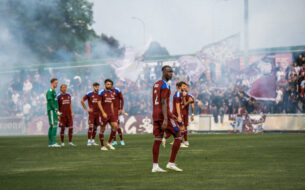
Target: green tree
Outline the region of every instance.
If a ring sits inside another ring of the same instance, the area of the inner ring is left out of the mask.
[[[97,37],[94,31],[91,27],[93,23],[93,15],[92,6],[94,5],[86,0],[10,0],[2,2],[5,8],[2,14],[9,29],[15,40],[23,44],[33,52],[42,60],[63,60],[72,58],[77,53],[83,53],[86,42]]]
[[[151,42],[149,47],[144,54],[144,58],[151,57],[165,56],[169,56],[169,54],[168,50],[164,47],[163,47],[157,42]]]

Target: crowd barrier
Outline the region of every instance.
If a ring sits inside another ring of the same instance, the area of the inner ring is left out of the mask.
[[[0,136],[33,135],[43,135],[47,134],[49,126],[47,116],[37,116],[29,118],[19,117],[0,117]],[[261,127],[266,132],[278,131],[285,132],[305,132],[305,114],[267,114],[266,120]],[[212,115],[198,115],[194,117],[194,121],[190,120],[188,129],[193,132],[231,132],[233,129],[234,122],[229,120],[228,115],[224,115],[222,123],[219,116],[217,124]],[[153,132],[153,126],[151,116],[141,115],[137,116],[120,116],[120,126],[125,134],[149,134]],[[74,122],[74,134],[85,134],[88,129],[88,118],[81,115],[75,115],[73,122]],[[251,118],[258,119],[262,115],[250,115]],[[106,134],[111,130],[107,127]]]

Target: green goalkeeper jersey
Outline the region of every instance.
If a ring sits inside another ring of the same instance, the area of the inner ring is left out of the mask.
[[[48,112],[50,110],[58,110],[58,105],[57,96],[55,90],[54,90],[50,88],[47,92],[46,94],[47,104],[47,108]]]

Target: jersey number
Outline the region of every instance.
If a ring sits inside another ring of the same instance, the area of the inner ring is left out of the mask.
[[[158,100],[158,96],[156,96],[155,101],[155,105],[158,105],[159,104]]]

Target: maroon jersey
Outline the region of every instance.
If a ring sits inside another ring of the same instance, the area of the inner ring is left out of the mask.
[[[163,113],[162,112],[162,108],[161,99],[167,99],[167,111],[168,117],[171,115],[169,107],[170,95],[170,86],[163,80],[159,80],[154,84],[153,89],[152,102],[153,100],[153,121],[160,121],[164,119]]]
[[[122,93],[118,88],[115,88],[112,90],[113,94],[113,100],[114,112],[117,113],[118,113],[118,110],[122,110],[124,105],[124,101]]]
[[[94,111],[92,112],[90,113],[100,113],[100,110],[98,106],[98,101],[100,101],[100,97],[97,92],[96,94],[94,91],[90,91],[92,92],[88,92],[83,98],[83,102],[84,101],[88,100],[89,109],[90,108]]]
[[[182,111],[183,116],[188,116],[189,114],[189,104],[185,106]],[[187,93],[185,97],[186,102],[190,100],[188,99],[192,98],[193,101],[189,103],[194,103],[194,98],[191,94]]]
[[[71,95],[67,93],[65,94],[58,93],[57,98],[58,102],[59,110],[62,114],[62,116],[66,116],[70,117],[72,113],[71,110]]]
[[[183,101],[182,100],[182,96],[180,92],[178,91],[176,91],[173,97],[173,109],[172,113],[177,117],[178,117],[177,107],[176,104],[179,104],[180,110],[180,115],[182,118],[182,105]]]
[[[112,105],[114,96],[112,91],[110,90],[108,91],[104,89],[100,91],[99,94],[101,101],[102,106],[104,111],[107,115],[111,115],[113,114],[112,109]]]

